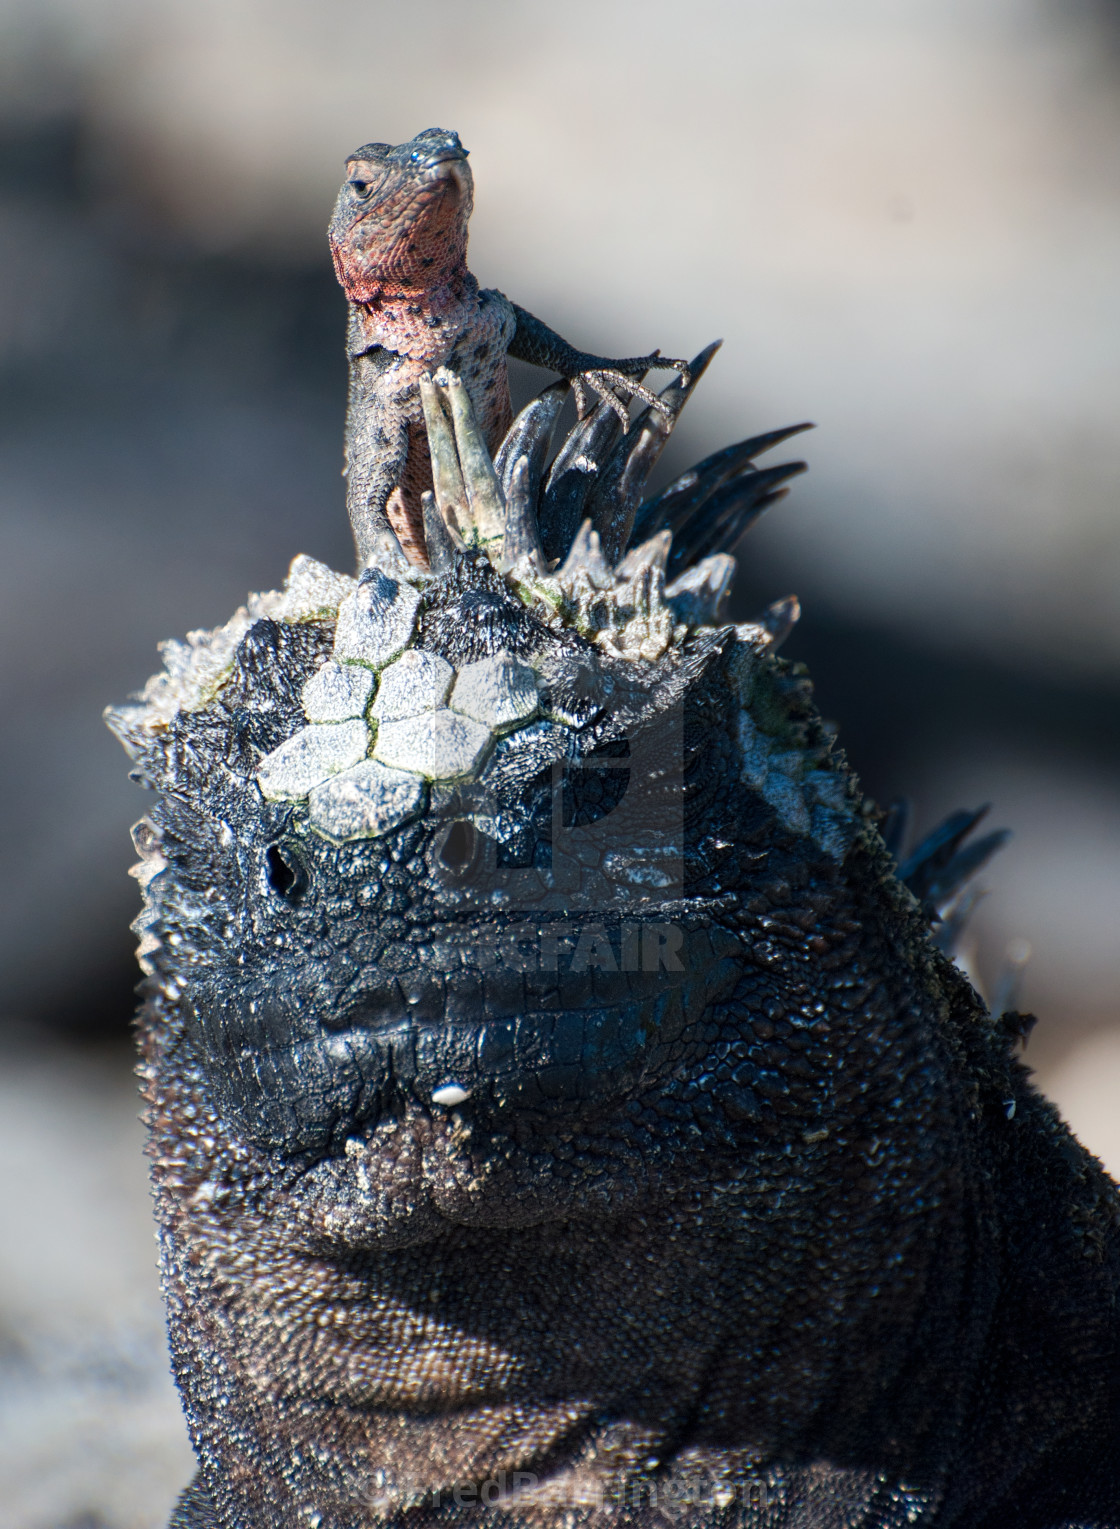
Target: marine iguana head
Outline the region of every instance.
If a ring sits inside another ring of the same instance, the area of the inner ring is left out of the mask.
[[[456,133],[432,127],[399,146],[373,142],[358,149],[346,161],[346,173],[327,232],[338,278],[351,302],[373,302],[384,292],[411,286],[436,287],[464,268],[474,186],[466,154]]]
[[[546,469],[549,441],[566,389],[555,384],[521,414],[493,464],[481,443],[465,389],[451,376],[423,382],[438,497],[426,500],[429,572],[409,566],[390,534],[357,581],[298,557],[283,591],[253,597],[225,628],[164,645],[166,671],[108,719],[162,800],[137,831],[145,898],[140,959],[162,990],[176,1044],[233,1136],[298,1171],[322,1224],[355,1240],[421,1237],[437,1217],[483,1224],[529,1221],[580,1206],[612,1210],[664,1157],[686,1155],[696,1135],[729,1142],[766,1112],[765,1065],[744,1038],[735,915],[761,883],[830,875],[869,826],[856,785],[807,699],[807,683],[773,654],[792,617],[787,604],[737,629],[720,623],[733,563],[726,550],[801,464],[759,471],[751,459],[790,431],[751,439],[706,460],[655,498],[639,502],[656,454],[715,347],[623,434],[607,404],[576,426]],[[562,564],[547,557],[540,534],[574,512],[582,521]],[[573,1142],[595,1170],[566,1173]],[[623,554],[635,525],[646,539]]]

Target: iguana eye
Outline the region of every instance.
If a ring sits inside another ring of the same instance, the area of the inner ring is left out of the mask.
[[[355,194],[360,199],[367,199],[372,189],[372,183],[360,178],[353,178],[348,180],[347,184],[351,187]]]
[[[284,840],[269,846],[265,858],[267,879],[272,890],[289,905],[294,906],[302,899],[309,885],[309,876],[302,854],[291,841]]]

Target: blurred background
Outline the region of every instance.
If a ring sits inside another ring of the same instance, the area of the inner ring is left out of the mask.
[[[457,129],[471,150],[477,189],[471,268],[586,348],[690,354],[717,334],[726,340],[662,467],[662,481],[727,440],[809,417],[820,427],[801,442],[812,471],[744,543],[736,615],[796,590],[806,613],[786,652],[805,661],[867,789],[884,801],[908,793],[921,830],[952,808],[986,802],[1016,837],[991,868],[977,929],[977,981],[992,987],[1012,940],[1031,944],[1020,1003],[1041,1016],[1026,1057],[1087,1144],[1120,1171],[1120,5],[1100,0],[696,0],[686,9],[667,0],[426,0],[422,6],[368,0],[0,0],[0,844],[0,1225],[0,1524],[26,1529],[131,1529],[160,1524],[191,1463],[166,1367],[127,1032],[134,974],[127,827],[146,807],[98,713],[156,668],[155,641],[225,620],[249,589],[275,587],[296,551],[350,566],[340,473],[344,312],[323,237],[346,152],[371,138],[398,141],[431,124]],[[520,368],[522,398],[546,379]]]

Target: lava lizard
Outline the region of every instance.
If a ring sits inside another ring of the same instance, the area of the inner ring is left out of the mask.
[[[621,410],[632,396],[653,400],[639,379],[651,368],[681,369],[684,364],[653,353],[642,357],[608,358],[578,351],[538,319],[493,289],[481,289],[465,263],[474,181],[458,134],[432,127],[403,144],[369,143],[350,155],[328,232],[336,272],[349,302],[347,345],[350,375],[344,456],[348,509],[363,564],[389,521],[411,559],[424,562],[421,493],[433,484],[417,383],[420,375],[446,366],[465,381],[491,450],[496,448],[512,421],[506,355],[557,372],[573,382],[582,414],[593,393],[614,400]]]

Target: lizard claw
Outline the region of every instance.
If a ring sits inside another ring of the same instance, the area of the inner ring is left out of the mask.
[[[687,389],[692,379],[691,363],[687,360],[675,358],[662,358],[659,348],[648,358],[652,369],[667,369],[678,372],[681,386]]]
[[[628,405],[636,397],[668,418],[672,411],[664,400],[637,380],[647,369],[672,369],[679,373],[682,386],[687,387],[691,379],[689,364],[685,361],[661,357],[658,350],[639,360],[634,369],[638,375],[612,367],[586,369],[571,380],[579,418],[584,418],[589,412],[589,393],[593,393],[612,408],[624,426],[629,424]]]

